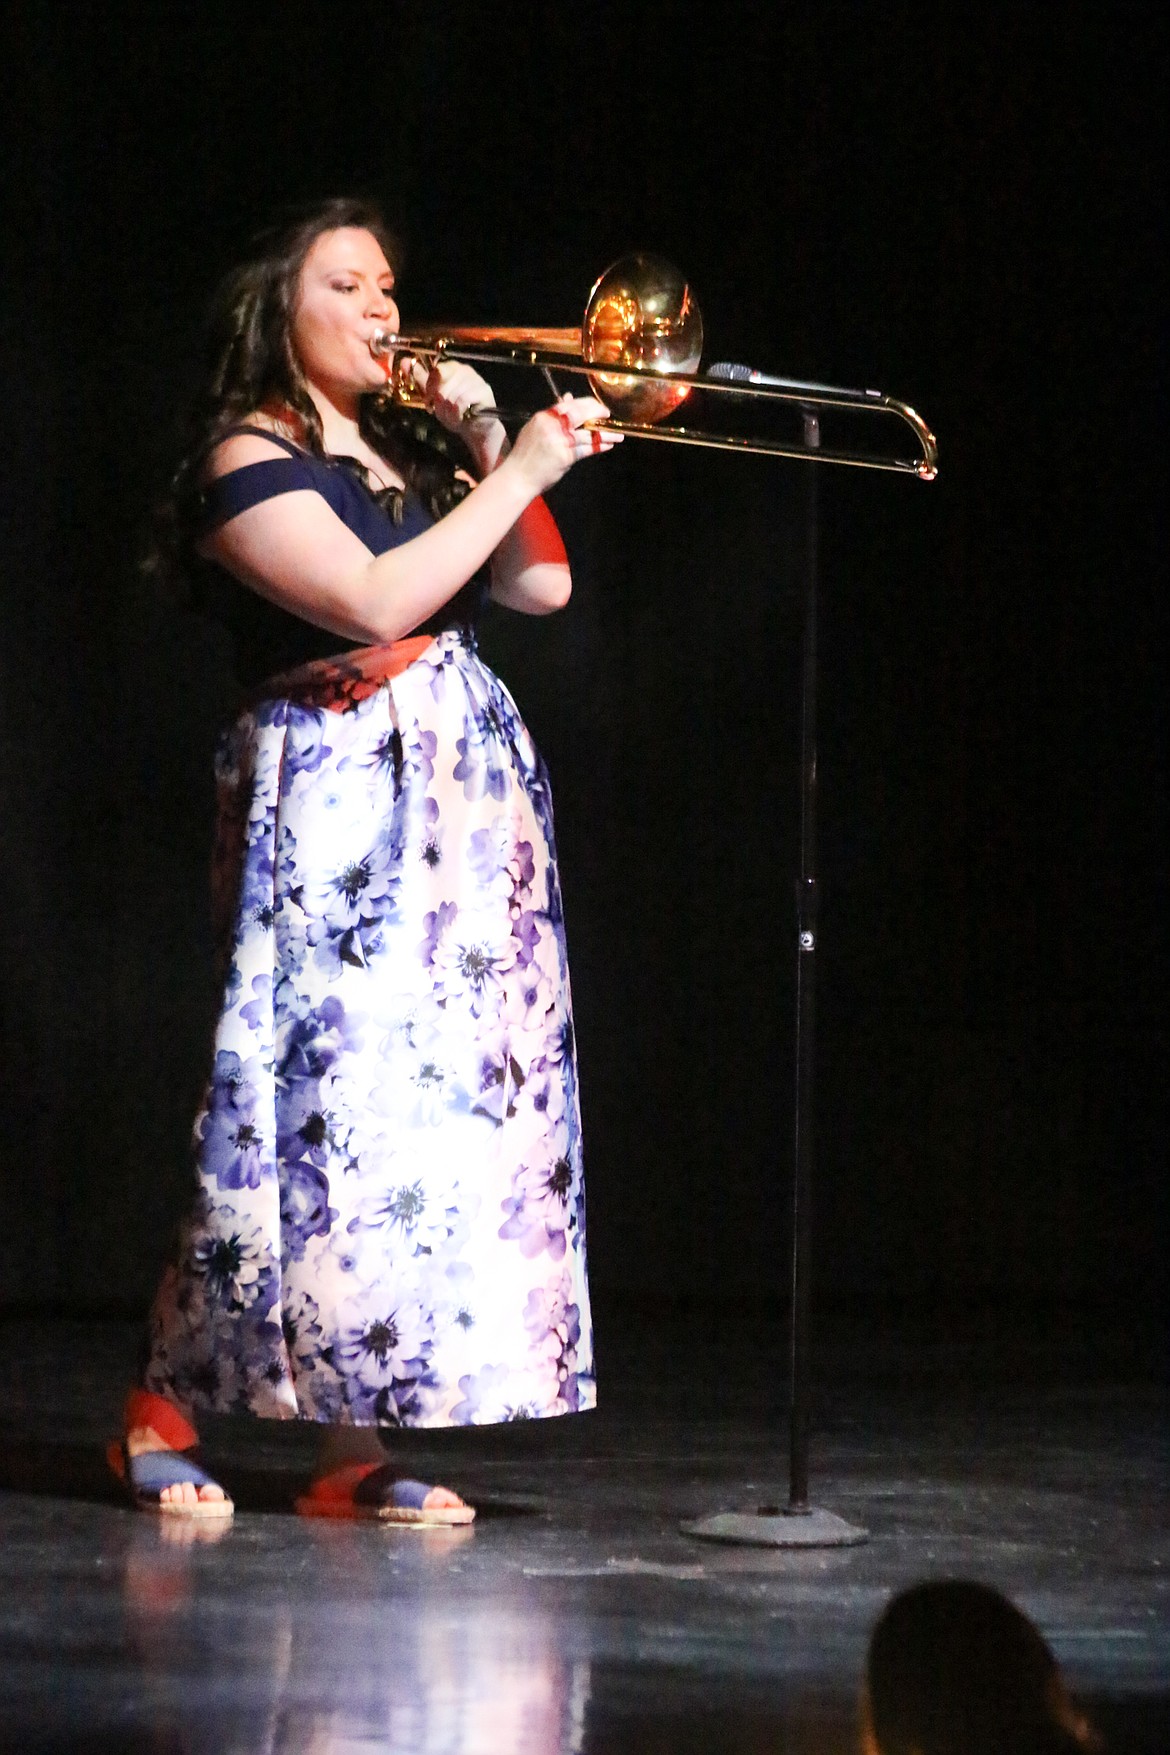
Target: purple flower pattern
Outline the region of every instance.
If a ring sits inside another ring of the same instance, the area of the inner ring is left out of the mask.
[[[455,630],[397,675],[334,699],[321,678],[246,712],[220,743],[216,869],[223,998],[206,1098],[194,1130],[196,1198],[175,1263],[163,1278],[152,1316],[147,1384],[198,1408],[324,1421],[431,1426],[523,1419],[576,1411],[594,1404],[579,1125],[567,974],[547,777],[509,695]]]

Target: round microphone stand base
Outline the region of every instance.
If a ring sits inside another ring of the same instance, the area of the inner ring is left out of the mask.
[[[868,1532],[831,1512],[811,1507],[803,1511],[790,1511],[765,1505],[754,1512],[721,1512],[681,1525],[682,1534],[728,1544],[791,1548],[836,1547],[857,1545],[868,1540]]]

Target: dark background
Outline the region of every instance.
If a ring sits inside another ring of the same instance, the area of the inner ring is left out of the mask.
[[[991,9],[828,4],[785,7],[439,5],[23,8],[8,65],[9,264],[3,289],[5,661],[0,811],[4,1104],[0,1300],[8,1309],[141,1310],[178,1208],[210,1014],[205,893],[212,737],[233,696],[221,638],[154,594],[134,570],[144,512],[171,458],[209,291],[254,230],[285,202],[359,188],[379,194],[405,240],[404,313],[551,324],[576,321],[599,270],[630,248],[654,248],[685,267],[706,313],[708,357],[887,390],[919,407],[941,438],[938,482],[824,469],[821,745],[823,899],[816,1284],[821,1309],[945,1330],[975,1311],[994,1327],[1043,1311],[1058,1324],[1148,1333],[1164,1261],[1161,662],[1164,584],[1155,529],[1155,118],[1165,59],[1154,6]],[[799,512],[804,466],[633,443],[556,490],[578,584],[570,610],[544,624],[498,614],[483,638],[549,758],[556,795],[584,1088],[593,1277],[603,1331],[631,1310],[756,1310],[782,1298],[789,1175],[798,760]]]

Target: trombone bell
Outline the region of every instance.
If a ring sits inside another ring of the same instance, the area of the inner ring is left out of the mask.
[[[614,263],[596,282],[587,305],[581,332],[581,356],[588,367],[630,367],[642,376],[635,378],[608,371],[592,371],[587,375],[590,387],[618,418],[640,424],[654,424],[673,412],[690,395],[689,383],[655,382],[656,377],[695,372],[702,354],[703,328],[699,305],[682,273],[663,258],[635,253]]]

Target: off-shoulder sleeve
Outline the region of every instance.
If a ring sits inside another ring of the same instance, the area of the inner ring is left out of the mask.
[[[240,467],[207,483],[202,493],[203,509],[199,533],[206,536],[252,506],[286,493],[305,489],[320,491],[320,483],[316,474],[304,459],[292,456],[266,459]]]

